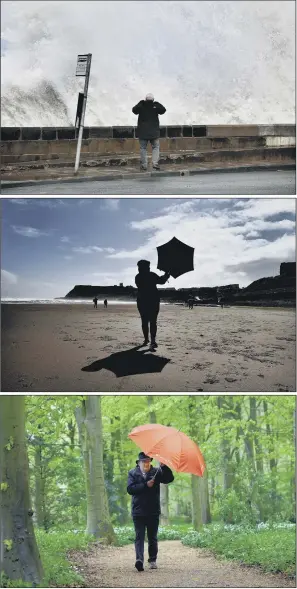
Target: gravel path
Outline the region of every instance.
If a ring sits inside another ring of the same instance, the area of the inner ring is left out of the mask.
[[[87,586],[91,588],[110,587],[136,587],[156,588],[161,587],[231,587],[238,588],[243,587],[250,588],[275,587],[282,588],[296,586],[294,580],[288,579],[281,575],[263,573],[258,568],[247,567],[231,561],[218,560],[205,550],[185,546],[179,541],[161,541],[159,545],[158,570],[149,570],[145,563],[145,572],[138,573],[134,567],[134,548],[133,544],[122,547],[103,547],[96,544],[88,553],[72,552],[70,557],[75,569],[79,571],[84,578]]]

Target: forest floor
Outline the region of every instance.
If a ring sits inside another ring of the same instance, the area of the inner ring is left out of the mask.
[[[104,547],[96,543],[88,552],[73,551],[68,555],[75,569],[85,579],[85,586],[94,588],[103,587],[137,587],[164,587],[231,587],[238,588],[243,587],[254,588],[275,587],[279,588],[295,587],[295,581],[281,574],[264,573],[257,567],[248,567],[232,560],[219,560],[208,550],[184,546],[179,540],[159,542],[158,570],[149,570],[149,565],[145,562],[145,571],[139,573],[134,567],[135,560],[134,545],[130,544],[122,547]],[[144,551],[147,552],[147,544]]]

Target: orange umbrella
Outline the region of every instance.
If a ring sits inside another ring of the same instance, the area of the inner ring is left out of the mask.
[[[165,426],[158,424],[146,424],[135,428],[129,433],[128,437],[135,442],[138,447],[149,456],[154,458],[172,468],[178,472],[185,472],[197,475],[202,476],[205,469],[205,463],[201,452],[197,445],[186,435],[172,427]]]

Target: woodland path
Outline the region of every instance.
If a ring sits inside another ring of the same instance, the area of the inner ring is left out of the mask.
[[[152,588],[191,587],[232,587],[236,588],[245,587],[251,588],[278,587],[295,587],[295,581],[282,575],[261,572],[259,568],[245,566],[230,560],[217,560],[208,550],[186,547],[179,541],[159,541],[158,570],[149,570],[148,563],[145,563],[145,571],[140,573],[134,568],[135,557],[133,544],[120,547],[103,547],[97,544],[93,546],[89,552],[71,552],[69,556],[74,567],[84,578],[87,587],[97,588],[102,587]],[[145,554],[147,554],[147,545],[145,545]]]

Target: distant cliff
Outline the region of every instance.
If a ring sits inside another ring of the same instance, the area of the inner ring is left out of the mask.
[[[161,301],[174,302],[185,302],[190,295],[200,298],[196,304],[215,304],[221,302],[234,305],[295,306],[296,302],[296,262],[290,262],[288,263],[282,263],[280,267],[280,275],[273,277],[264,277],[253,282],[248,286],[244,288],[240,288],[238,284],[227,285],[215,287],[193,287],[185,289],[165,288],[159,288]],[[92,299],[96,296],[99,298],[114,298],[118,300],[135,300],[137,295],[137,290],[134,286],[112,285],[109,286],[77,285],[64,297],[68,299],[74,298],[77,299]]]

